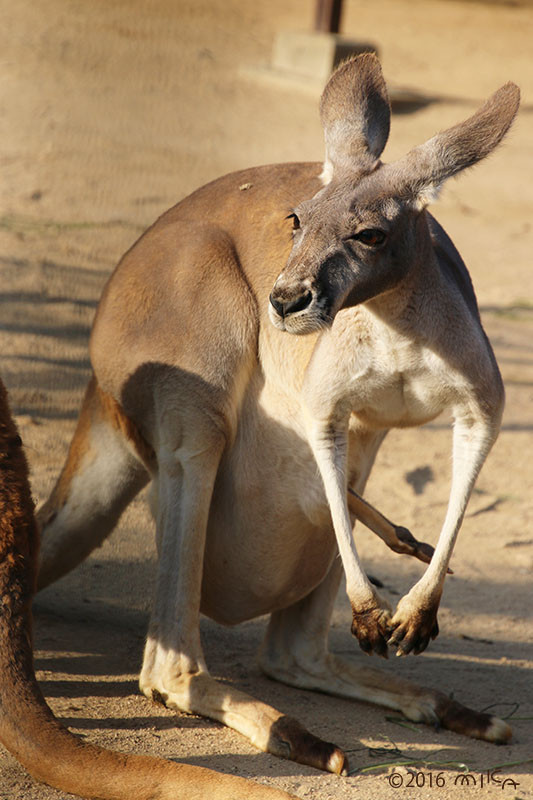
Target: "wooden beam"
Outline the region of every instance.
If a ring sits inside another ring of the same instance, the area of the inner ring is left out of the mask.
[[[315,23],[315,31],[326,33],[339,34],[342,9],[342,0],[316,0]]]

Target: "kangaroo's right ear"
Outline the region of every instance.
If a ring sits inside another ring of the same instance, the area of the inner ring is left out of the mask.
[[[320,104],[320,114],[325,136],[326,156],[323,175],[325,182],[341,171],[356,171],[368,172],[373,169],[387,142],[390,125],[390,107],[387,90],[378,59],[374,54],[364,54],[342,64],[332,75],[323,92]]]
[[[432,139],[410,151],[406,156],[393,164],[387,165],[385,174],[389,171],[394,174],[397,193],[403,195],[411,195],[420,207],[424,207],[435,199],[443,183],[461,171],[475,164],[490,154],[501,141],[510,127],[518,111],[520,99],[520,89],[512,82],[508,82],[493,94],[475,114],[463,122],[435,135]]]

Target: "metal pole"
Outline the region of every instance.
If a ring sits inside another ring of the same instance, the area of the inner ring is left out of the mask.
[[[342,8],[342,0],[316,0],[315,25],[315,31],[327,33],[339,33]]]

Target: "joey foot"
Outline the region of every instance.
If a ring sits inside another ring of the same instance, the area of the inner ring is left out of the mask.
[[[351,628],[352,634],[358,639],[361,649],[369,655],[374,653],[388,659],[388,640],[390,633],[390,609],[387,603],[380,598],[376,596],[373,600],[356,608],[352,605],[353,622]]]
[[[435,597],[424,595],[412,591],[401,599],[389,624],[389,632],[388,645],[397,646],[396,656],[406,655],[412,652],[416,655],[422,653],[428,646],[430,639],[435,639],[439,632],[437,616],[440,600],[440,593]]]
[[[395,526],[395,532],[400,544],[395,547],[391,547],[395,552],[408,554],[416,558],[425,563],[430,564],[434,551],[434,547],[428,543],[417,540],[409,530],[402,526]],[[453,570],[448,567],[447,574],[453,574]]]

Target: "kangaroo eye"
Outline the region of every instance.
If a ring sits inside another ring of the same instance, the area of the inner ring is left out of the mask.
[[[353,238],[370,247],[375,247],[383,244],[386,238],[386,234],[383,230],[377,229],[364,229],[357,233]]]
[[[300,228],[300,221],[298,217],[295,213],[291,213],[285,218],[288,219],[292,219],[293,221],[293,231],[299,230]]]

